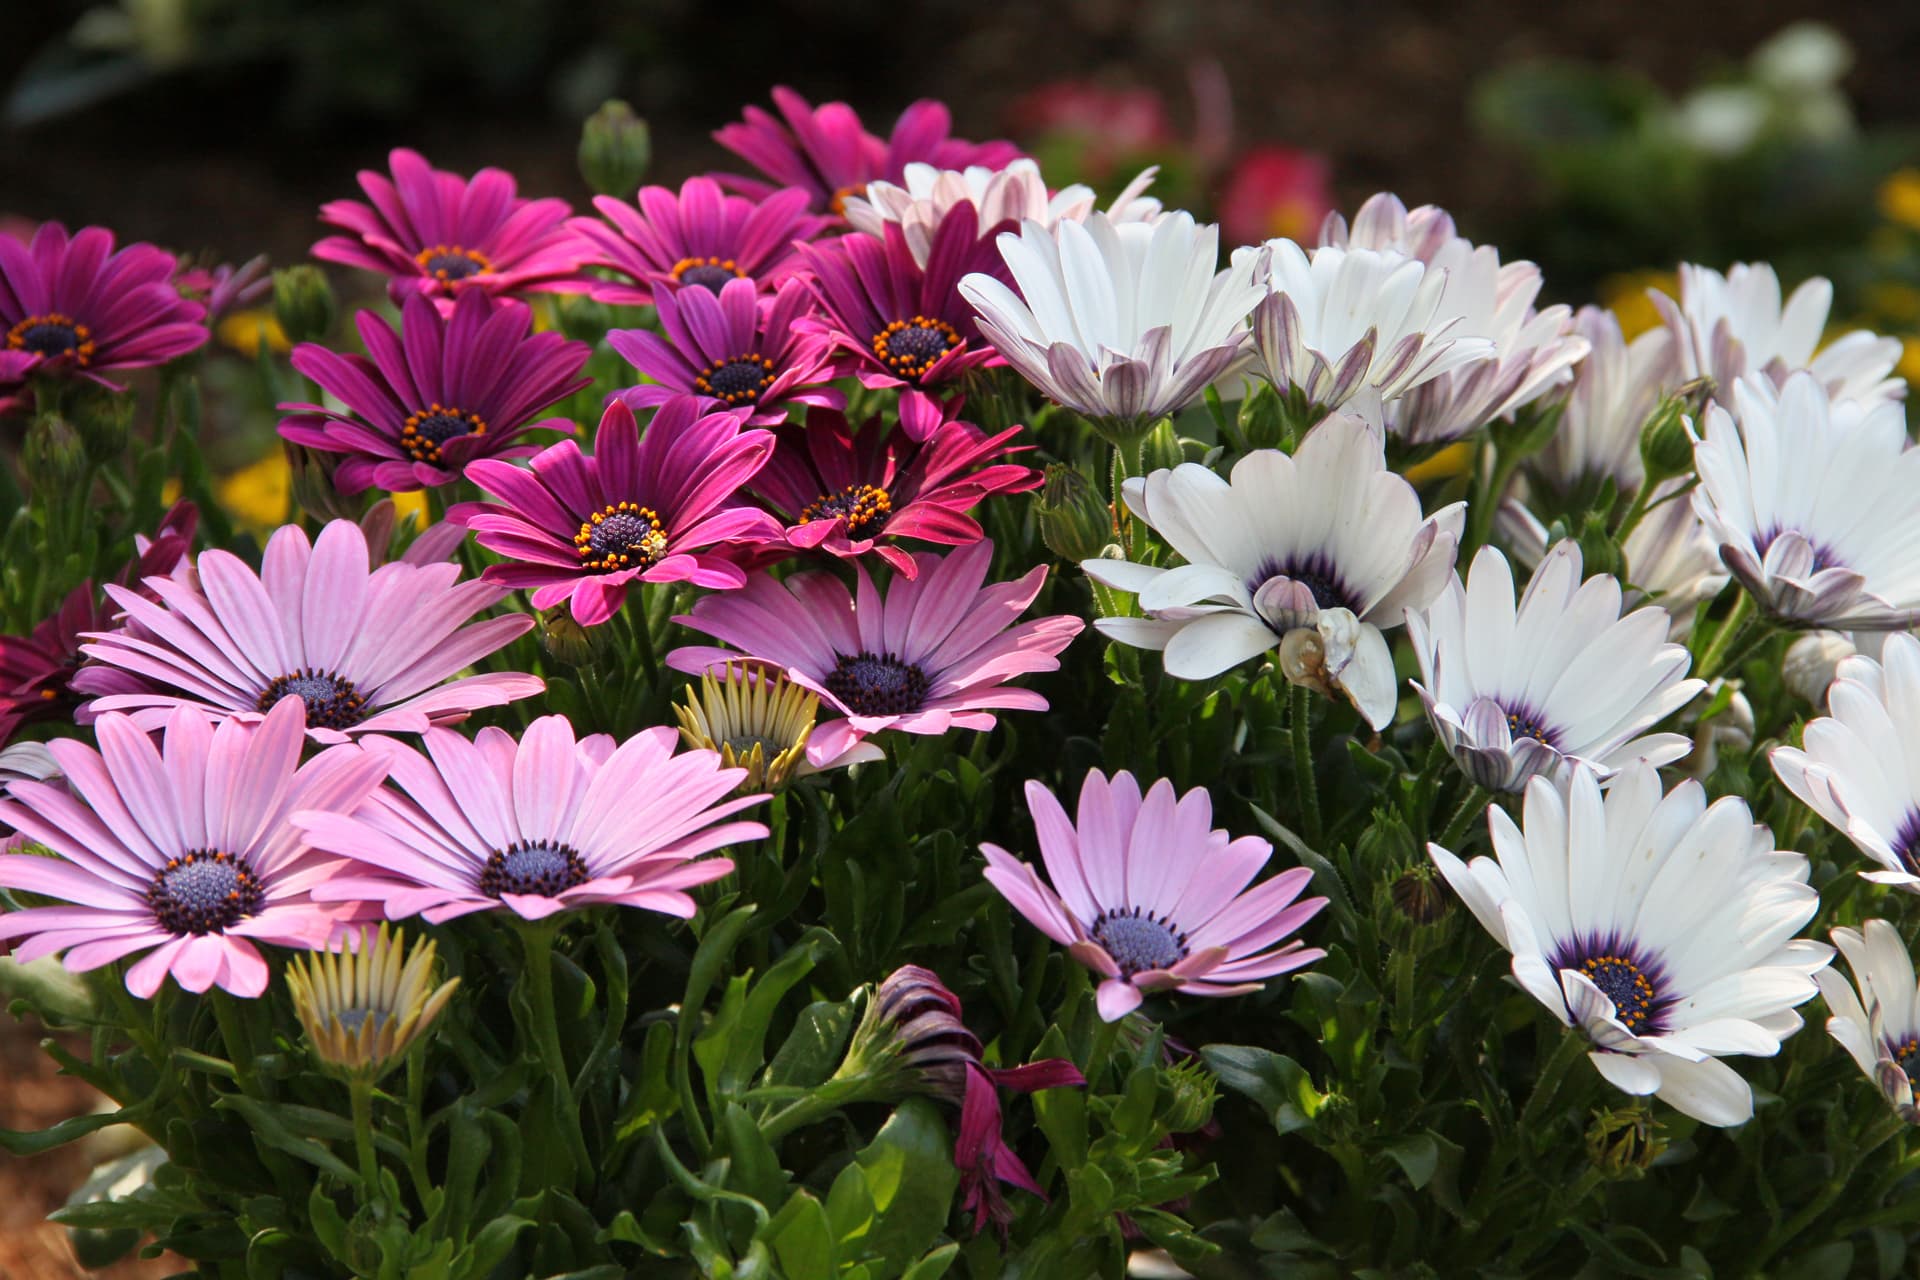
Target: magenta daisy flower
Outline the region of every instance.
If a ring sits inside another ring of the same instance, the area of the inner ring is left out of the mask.
[[[360,311],[355,320],[369,357],[336,353],[316,344],[300,344],[291,355],[293,366],[347,406],[346,413],[307,403],[282,403],[281,436],[307,448],[345,455],[334,471],[334,484],[342,493],[355,494],[373,486],[399,493],[451,483],[467,462],[480,457],[518,457],[535,453],[539,446],[522,439],[531,430],[573,432],[574,424],[563,418],[534,419],[539,411],[591,383],[581,373],[592,348],[554,333],[531,333],[531,309],[511,299],[493,300],[478,290],[461,293],[447,316],[421,294],[406,299],[398,334],[376,312]]]
[[[839,412],[823,411],[810,414],[805,425],[780,428],[775,453],[750,486],[785,522],[789,545],[849,559],[873,553],[910,578],[918,570],[913,556],[897,543],[902,538],[957,547],[981,540],[984,531],[967,512],[991,495],[1031,490],[1041,482],[1039,472],[1014,463],[992,461],[1030,447],[1008,445],[1022,430],[1017,426],[992,436],[972,424],[954,419],[930,397],[910,391],[900,399],[901,431],[887,432],[877,417],[856,431]]]
[[[1003,363],[977,327],[974,309],[959,295],[959,282],[971,273],[983,273],[1004,281],[1009,273],[993,237],[1013,224],[1000,224],[980,236],[973,205],[963,202],[948,212],[935,231],[924,270],[915,260],[899,224],[886,224],[883,238],[853,234],[820,244],[799,246],[821,311],[801,326],[829,336],[842,354],[842,372],[855,373],[866,387],[912,386],[926,388],[952,382],[981,366]]]
[[[116,390],[118,386],[101,376],[104,371],[160,365],[202,346],[208,338],[203,305],[182,297],[172,282],[178,260],[161,249],[140,242],[115,251],[112,231],[88,226],[71,236],[59,222],[40,225],[29,245],[0,234],[0,349],[10,354],[0,364],[0,380],[17,382],[39,372],[71,372]]]
[[[319,807],[292,817],[316,848],[354,859],[314,892],[323,901],[375,903],[390,920],[422,915],[434,925],[475,911],[506,909],[529,921],[606,902],[690,918],[696,905],[685,890],[731,873],[730,859],[700,857],[723,846],[768,835],[761,822],[720,820],[767,797],[732,795],[746,770],[722,767],[715,751],[674,752],[678,730],[651,728],[618,745],[607,734],[576,739],[565,716],[536,719],[518,743],[500,728],[484,728],[472,742],[451,730],[425,734],[425,754],[395,743],[385,750],[393,784],[355,812]]]
[[[607,281],[592,284],[593,297],[612,304],[649,304],[659,286],[701,286],[716,294],[729,280],[748,278],[764,291],[776,285],[794,269],[793,241],[812,240],[830,221],[808,213],[809,192],[798,188],[775,189],[758,200],[725,194],[712,177],[690,177],[677,193],[661,185],[641,188],[637,207],[609,196],[595,197],[594,205],[607,221],[575,217],[568,226],[590,249],[585,265],[614,269],[628,276],[632,283]]]
[[[395,301],[416,292],[445,298],[472,288],[494,294],[585,289],[578,271],[586,250],[566,226],[571,210],[563,199],[519,199],[513,176],[494,167],[481,170],[469,180],[451,172],[434,170],[416,151],[400,147],[390,152],[391,177],[366,169],[357,178],[370,203],[340,199],[321,206],[321,221],[350,233],[323,238],[311,248],[315,258],[385,274]]]
[[[992,843],[981,845],[989,863],[985,876],[1024,917],[1102,978],[1096,995],[1100,1015],[1111,1023],[1139,1006],[1144,992],[1173,989],[1189,995],[1226,996],[1256,991],[1264,980],[1301,968],[1326,954],[1295,941],[1274,947],[1323,909],[1327,898],[1296,900],[1313,873],[1293,867],[1247,891],[1246,887],[1273,853],[1270,843],[1257,837],[1230,838],[1224,830],[1211,829],[1211,796],[1201,787],[1177,798],[1170,780],[1158,780],[1143,797],[1137,781],[1124,770],[1111,778],[1091,769],[1080,792],[1077,827],[1045,785],[1029,780],[1025,791],[1051,888],[1031,867]]]
[[[769,299],[762,299],[753,280],[733,280],[712,294],[703,288],[659,292],[654,299],[665,337],[642,329],[608,331],[607,339],[612,348],[652,382],[619,391],[617,397],[636,411],[679,397],[694,396],[709,410],[730,409],[748,412],[747,425],[764,426],[786,421],[788,405],[799,404],[838,408],[845,404],[845,394],[825,384],[833,377],[831,339],[798,331],[794,323],[811,310],[810,292],[800,281],[788,281]]]
[[[234,309],[255,304],[273,289],[269,257],[262,253],[238,265],[223,263],[204,264],[190,255],[180,255],[174,285],[182,295],[205,306],[205,321],[212,326]]]
[[[710,589],[742,586],[746,575],[735,563],[712,550],[718,543],[778,541],[780,529],[765,512],[732,503],[736,491],[763,466],[774,445],[765,430],[745,430],[737,413],[701,414],[700,402],[681,396],[661,406],[642,438],[631,410],[617,399],[607,407],[589,457],[572,441],[562,441],[533,457],[530,470],[486,458],[469,466],[466,477],[500,502],[463,504],[447,517],[467,524],[480,544],[515,563],[488,566],[484,578],[506,588],[531,589],[534,608],[544,611],[570,599],[573,617],[584,626],[605,622],[622,606],[630,583],[687,581]]]
[[[1001,139],[977,144],[950,136],[951,116],[945,104],[925,99],[914,102],[899,117],[888,140],[868,133],[854,109],[842,102],[830,102],[815,108],[791,88],[779,85],[771,93],[779,118],[755,107],[746,107],[743,120],[715,131],[714,139],[773,180],[773,184],[733,176],[730,184],[749,195],[763,196],[779,186],[807,189],[814,211],[840,214],[846,197],[863,193],[867,184],[878,178],[900,185],[908,162],[924,162],[946,171],[975,166],[999,170],[1022,154],[1014,144]]]
[[[1057,670],[1058,655],[1085,626],[1080,617],[1054,616],[1014,624],[1037,595],[1048,570],[1040,565],[1016,581],[984,585],[994,545],[984,538],[947,556],[919,553],[914,575],[895,578],[883,594],[856,560],[857,596],[832,574],[810,571],[780,581],[757,573],[740,592],[701,597],[679,622],[736,647],[685,646],[668,654],[673,668],[697,674],[746,658],[784,668],[792,681],[818,693],[823,703],[847,717],[818,724],[809,743],[809,755],[831,758],[884,728],[937,736],[953,728],[991,730],[997,710],[1046,710],[1047,700],[1036,692],[1006,683],[1019,675]]]
[[[373,570],[364,532],[352,521],[334,520],[313,543],[298,525],[283,526],[269,539],[259,574],[226,550],[210,550],[197,557],[200,591],[174,579],[151,577],[144,584],[158,599],[112,585],[106,591],[126,614],[120,630],[93,633],[81,650],[95,661],[74,677],[73,688],[96,695],[84,714],[127,710],[142,728],[157,728],[177,705],[217,716],[256,720],[291,693],[302,698],[309,732],[319,742],[340,742],[361,733],[414,732],[463,720],[476,708],[503,704],[544,691],[541,678],[516,672],[449,678],[532,628],[533,618],[519,613],[471,623],[468,619],[502,599],[505,590],[477,579],[458,583],[458,565],[390,563]],[[122,692],[129,675],[145,684],[136,692]]]
[[[286,822],[292,811],[351,811],[385,776],[384,758],[350,745],[325,750],[301,767],[302,716],[297,699],[288,698],[253,724],[230,719],[215,726],[197,707],[179,706],[166,718],[160,746],[128,716],[105,714],[95,726],[100,751],[68,738],[48,744],[66,785],[14,780],[0,806],[0,823],[16,828],[57,855],[0,855],[0,886],[59,899],[64,905],[38,906],[0,916],[0,939],[23,939],[14,956],[21,962],[64,951],[66,968],[81,973],[143,951],[149,953],[126,971],[126,988],[139,998],[153,997],[169,974],[191,993],[217,986],[239,997],[258,997],[266,987],[270,969],[257,944],[309,949],[324,947],[350,910],[316,905],[308,892],[338,864],[313,853],[301,831]]]

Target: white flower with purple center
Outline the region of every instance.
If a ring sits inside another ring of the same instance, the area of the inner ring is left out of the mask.
[[[1815,977],[1831,1015],[1826,1024],[1829,1034],[1845,1048],[1902,1119],[1920,1126],[1920,1106],[1915,1106],[1915,1082],[1920,1079],[1920,993],[1908,948],[1893,924],[1872,918],[1859,931],[1836,927],[1830,935],[1852,969],[1855,984],[1849,985],[1835,968],[1822,969]]]

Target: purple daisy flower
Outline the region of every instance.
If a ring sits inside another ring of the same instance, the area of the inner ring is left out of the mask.
[[[688,581],[708,589],[743,586],[746,573],[712,548],[721,543],[780,540],[779,526],[765,512],[733,503],[736,491],[764,465],[774,443],[765,430],[744,430],[738,413],[706,414],[691,397],[679,397],[660,406],[643,438],[631,410],[617,399],[607,407],[589,457],[568,439],[535,455],[528,470],[490,458],[469,465],[466,477],[500,502],[463,504],[447,514],[471,529],[482,546],[516,563],[488,566],[484,578],[505,588],[531,589],[534,608],[544,611],[570,599],[573,617],[584,626],[605,622],[622,606],[630,583]]]
[[[118,385],[101,376],[104,371],[159,365],[202,346],[207,340],[204,306],[181,295],[172,282],[178,260],[150,244],[137,243],[115,251],[112,231],[88,226],[70,237],[62,223],[45,223],[39,227],[29,245],[0,233],[0,378],[0,385],[16,384],[41,371],[71,372],[118,391]]]
[[[658,292],[654,299],[665,337],[643,329],[609,331],[607,339],[612,348],[652,382],[618,391],[617,398],[636,411],[687,395],[698,399],[706,408],[748,411],[747,424],[760,427],[784,422],[791,403],[839,409],[845,405],[845,394],[825,384],[833,375],[831,338],[799,332],[794,323],[810,311],[811,299],[807,287],[797,279],[781,286],[771,299],[762,299],[753,280],[728,281],[715,295],[702,288]]]
[[[984,538],[947,556],[920,553],[915,574],[894,579],[883,594],[857,561],[857,596],[832,574],[810,571],[780,581],[757,573],[740,592],[701,597],[679,622],[736,647],[686,646],[669,653],[669,666],[697,674],[746,658],[785,669],[791,680],[819,694],[823,702],[848,718],[818,724],[809,742],[809,757],[833,758],[867,736],[888,728],[934,736],[955,728],[991,730],[997,709],[1045,710],[1049,704],[1041,694],[1006,683],[1019,675],[1057,670],[1058,655],[1085,626],[1079,617],[1060,615],[1014,624],[1037,595],[1048,571],[1041,565],[1013,582],[984,584],[994,545]]]
[[[68,738],[47,744],[66,785],[14,780],[0,806],[0,824],[16,828],[58,855],[0,855],[0,886],[59,899],[63,903],[0,914],[0,939],[25,939],[14,955],[21,962],[64,951],[67,969],[82,973],[142,951],[149,953],[126,971],[126,988],[137,997],[152,998],[170,973],[184,990],[201,993],[215,985],[241,998],[261,995],[270,975],[257,944],[307,949],[324,948],[353,910],[315,904],[309,891],[339,864],[312,852],[302,832],[286,821],[294,810],[345,812],[360,804],[385,775],[384,757],[350,745],[329,748],[301,766],[302,716],[298,699],[288,697],[253,724],[231,719],[216,725],[198,708],[181,704],[166,717],[160,746],[130,717],[108,713],[95,725],[100,751]]]
[[[855,110],[843,102],[829,102],[815,108],[788,86],[776,86],[771,93],[779,118],[755,107],[746,107],[743,120],[715,131],[714,139],[773,180],[773,184],[729,175],[730,185],[746,194],[760,197],[781,186],[807,189],[814,211],[841,214],[846,197],[863,194],[868,183],[878,178],[901,185],[908,162],[926,162],[941,170],[961,170],[973,165],[999,170],[1022,154],[1015,144],[1001,139],[978,144],[950,136],[951,116],[945,104],[926,99],[914,102],[898,118],[888,140],[867,132]]]
[[[535,429],[572,433],[574,425],[564,417],[533,421],[537,412],[591,383],[581,372],[592,349],[554,333],[530,333],[531,308],[510,299],[493,300],[478,290],[461,293],[447,316],[421,294],[406,299],[399,333],[373,311],[359,311],[355,321],[370,358],[336,353],[314,343],[300,344],[291,355],[293,366],[347,406],[346,413],[307,403],[282,403],[281,436],[307,448],[347,455],[334,470],[334,485],[343,493],[355,495],[373,485],[397,493],[452,483],[466,463],[478,457],[519,457],[537,452],[538,444],[516,441]]]
[[[856,374],[864,386],[875,388],[908,385],[925,388],[953,382],[977,368],[1003,362],[978,329],[973,308],[959,295],[959,281],[975,272],[1006,280],[1008,271],[993,238],[1014,224],[998,224],[982,236],[974,206],[964,201],[951,209],[935,229],[924,270],[916,261],[899,224],[886,224],[883,238],[854,234],[816,245],[799,245],[820,310],[800,327],[829,336],[842,355],[842,372]]]
[[[125,711],[145,730],[160,727],[174,707],[187,706],[215,716],[256,720],[289,695],[298,695],[306,707],[308,731],[319,742],[341,742],[358,733],[422,732],[432,725],[458,723],[475,710],[543,692],[545,682],[533,675],[506,672],[448,679],[530,629],[534,620],[523,613],[467,623],[507,593],[478,579],[460,583],[456,564],[393,562],[372,570],[365,533],[352,521],[334,520],[312,544],[299,525],[283,526],[269,539],[259,574],[226,550],[210,550],[198,556],[199,591],[175,578],[149,577],[144,584],[159,600],[114,585],[105,588],[126,618],[120,630],[93,633],[81,650],[94,660],[73,678],[72,688],[97,695],[82,714]],[[139,692],[124,692],[129,675],[145,684]]]
[[[342,199],[322,205],[320,220],[351,234],[326,237],[312,247],[314,257],[387,275],[396,302],[414,291],[444,298],[472,288],[495,294],[583,291],[587,285],[578,272],[585,249],[565,225],[572,211],[563,199],[519,199],[514,178],[502,170],[486,167],[469,180],[451,172],[434,170],[420,153],[401,147],[390,152],[391,177],[366,169],[357,178],[370,203]]]
[[[792,242],[813,239],[831,220],[808,213],[809,193],[799,188],[774,189],[759,200],[725,194],[712,177],[690,177],[677,193],[661,185],[641,188],[637,207],[609,196],[595,197],[594,205],[606,220],[574,218],[568,227],[591,248],[584,265],[612,268],[630,277],[632,283],[607,281],[592,284],[593,297],[612,304],[650,304],[657,288],[699,285],[716,294],[729,281],[745,277],[764,290],[774,287],[796,267]]]
[[[696,905],[685,889],[723,877],[735,867],[730,859],[701,857],[720,847],[769,834],[761,822],[720,820],[767,797],[733,795],[746,770],[721,767],[719,754],[706,750],[675,753],[677,729],[649,729],[618,745],[604,733],[578,740],[565,716],[536,719],[518,743],[502,729],[485,727],[472,742],[451,730],[425,734],[425,754],[392,742],[384,752],[395,788],[382,788],[356,812],[320,807],[292,816],[316,848],[353,859],[314,892],[321,901],[371,902],[394,920],[420,915],[434,925],[477,911],[506,909],[529,921],[607,902],[690,918]]]

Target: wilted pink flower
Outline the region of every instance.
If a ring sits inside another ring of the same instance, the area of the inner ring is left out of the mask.
[[[612,268],[628,276],[630,282],[600,281],[590,285],[594,297],[611,304],[649,304],[658,289],[698,285],[715,294],[731,279],[750,279],[759,290],[768,291],[785,279],[796,265],[792,242],[813,239],[830,220],[807,213],[810,193],[798,187],[772,190],[758,200],[725,194],[711,177],[689,177],[677,194],[663,185],[641,188],[637,207],[609,196],[595,197],[594,205],[607,221],[576,217],[568,225],[590,248],[584,265]]]

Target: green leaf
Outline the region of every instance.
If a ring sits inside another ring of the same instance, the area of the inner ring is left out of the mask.
[[[502,1263],[513,1249],[523,1231],[535,1224],[529,1219],[511,1216],[494,1218],[479,1233],[472,1242],[456,1259],[452,1274],[458,1280],[481,1280]]]
[[[226,1094],[217,1100],[214,1107],[236,1112],[245,1119],[255,1141],[309,1163],[346,1183],[358,1185],[361,1179],[356,1171],[333,1154],[331,1150],[319,1142],[295,1133],[281,1118],[279,1107],[244,1095]]]
[[[766,1073],[765,1084],[772,1086],[810,1087],[821,1083],[830,1077],[841,1061],[854,1018],[853,1003],[820,1001],[809,1005],[800,1015],[793,1030],[776,1053]]]
[[[1304,1068],[1290,1058],[1255,1046],[1209,1045],[1200,1050],[1203,1058],[1225,1087],[1248,1098],[1263,1110],[1280,1134],[1285,1134],[1310,1126],[1323,1100]]]
[[[728,1102],[720,1118],[719,1133],[724,1139],[729,1160],[728,1188],[748,1195],[766,1205],[780,1202],[785,1195],[789,1176],[781,1166],[779,1158],[762,1134],[758,1124],[740,1104]]]
[[[1384,1151],[1403,1169],[1414,1191],[1422,1189],[1433,1176],[1439,1162],[1439,1149],[1432,1136],[1422,1133],[1389,1145]]]
[[[39,1131],[17,1131],[0,1129],[0,1146],[13,1155],[24,1157],[36,1155],[115,1124],[140,1122],[153,1108],[144,1101],[115,1112],[77,1116]]]
[[[770,1244],[784,1274],[797,1280],[802,1277],[832,1277],[838,1269],[833,1233],[824,1208],[816,1197],[804,1190],[798,1190],[758,1235]]]
[[[901,1280],[937,1280],[946,1273],[960,1253],[958,1243],[949,1242],[927,1254],[902,1273]]]

